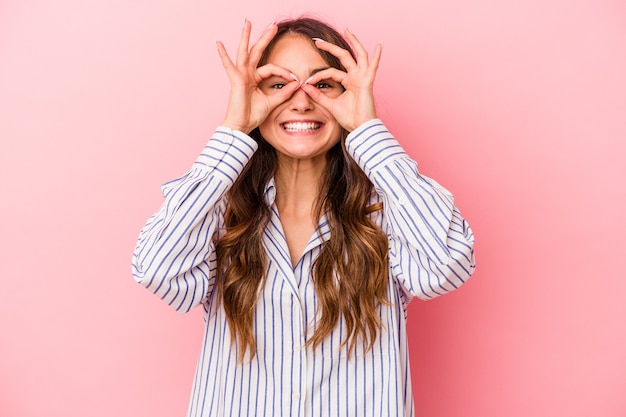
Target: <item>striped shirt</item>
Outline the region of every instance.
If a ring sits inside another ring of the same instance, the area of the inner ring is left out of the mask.
[[[292,266],[278,211],[274,205],[275,189],[273,180],[267,184],[265,196],[273,214],[262,239],[268,255],[267,278],[256,305],[254,320],[256,355],[239,364],[237,345],[231,343],[231,334],[222,305],[217,298],[215,242],[224,224],[225,194],[256,149],[256,142],[245,134],[222,127],[218,128],[190,170],[182,177],[163,185],[164,203],[142,229],[133,257],[133,275],[138,282],[180,313],[201,305],[204,309],[205,331],[188,410],[188,417],[241,416],[329,416],[378,417],[414,415],[406,327],[406,306],[413,297],[428,300],[457,288],[464,283],[474,270],[473,233],[454,205],[452,195],[434,181],[419,174],[416,166],[379,119],[373,119],[349,134],[346,141],[348,151],[374,184],[376,192],[371,202],[384,201],[384,209],[370,215],[389,238],[389,267],[388,292],[391,304],[378,307],[382,325],[372,350],[366,351],[364,343],[357,343],[355,355],[348,356],[347,346],[340,346],[347,334],[341,317],[333,332],[315,349],[305,343],[314,325],[317,301],[311,277],[311,266],[329,235],[329,227],[323,217],[297,265]]]

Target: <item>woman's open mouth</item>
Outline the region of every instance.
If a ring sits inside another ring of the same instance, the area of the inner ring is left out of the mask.
[[[286,122],[281,124],[282,128],[287,132],[292,133],[311,133],[317,131],[324,125],[320,122]]]

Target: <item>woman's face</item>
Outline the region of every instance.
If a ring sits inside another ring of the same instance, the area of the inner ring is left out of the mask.
[[[259,127],[263,136],[277,151],[280,159],[285,157],[299,160],[308,159],[317,160],[322,156],[340,140],[342,128],[328,110],[314,102],[302,89],[298,89],[289,99],[274,109]],[[329,67],[310,40],[301,35],[286,35],[275,43],[267,58],[267,64],[271,64],[284,68],[293,74],[302,82],[306,81],[313,73]],[[281,77],[273,76],[263,81],[259,86],[267,95],[272,94],[292,80],[286,80]],[[326,80],[315,85],[324,93],[332,97],[339,96],[343,91],[341,84],[331,80]]]

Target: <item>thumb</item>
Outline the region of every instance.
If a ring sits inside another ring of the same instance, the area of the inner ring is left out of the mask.
[[[309,84],[304,83],[299,87],[316,102],[324,107],[329,110],[331,110],[333,106],[333,100],[328,97],[322,93],[319,89]]]
[[[274,94],[269,95],[267,100],[270,107],[270,111],[272,110],[290,98],[301,86],[299,82],[294,80],[285,85],[284,87]]]

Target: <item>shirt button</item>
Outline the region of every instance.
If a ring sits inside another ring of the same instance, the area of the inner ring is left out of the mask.
[[[398,202],[401,206],[402,205],[406,204],[407,201],[406,200],[404,197],[400,197],[398,200]]]
[[[294,346],[294,350],[296,351],[300,351],[302,347],[301,346],[300,344],[295,344]]]
[[[296,392],[293,392],[292,395],[294,399],[299,399],[300,397],[300,393]]]

